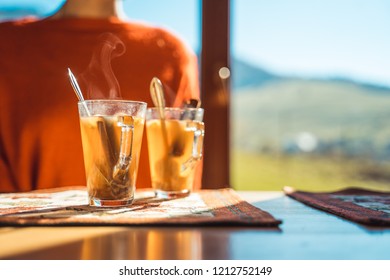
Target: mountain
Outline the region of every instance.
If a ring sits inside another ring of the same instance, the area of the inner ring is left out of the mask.
[[[233,61],[232,68],[233,83],[232,106],[232,128],[233,134],[232,141],[234,147],[255,152],[262,152],[267,151],[289,153],[306,151],[310,145],[310,152],[321,153],[341,153],[348,156],[357,155],[367,155],[379,158],[390,158],[390,88],[358,82],[344,78],[318,79],[284,77],[239,61]]]
[[[353,84],[363,87],[369,90],[373,89],[377,90],[376,94],[384,93],[387,94],[390,88],[390,87],[376,84],[369,83],[351,79],[346,77],[337,76],[325,78],[301,78],[290,76],[283,75],[279,75],[265,69],[260,66],[257,66],[250,63],[234,57],[232,57],[231,67],[232,71],[232,86],[233,90],[243,89],[244,88],[261,86],[266,84],[269,82],[282,81],[287,79],[290,80],[295,79],[295,80],[318,81],[325,81],[338,83]]]
[[[257,66],[252,65],[244,61],[233,57],[232,59],[232,63],[231,67],[232,71],[232,88],[237,89],[249,87],[253,87],[266,84],[271,81],[275,81],[280,79],[281,77],[265,70]]]

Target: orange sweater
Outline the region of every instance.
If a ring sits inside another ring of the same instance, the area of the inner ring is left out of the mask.
[[[25,19],[14,22],[0,23],[0,192],[25,191],[42,188],[50,188],[62,186],[85,185],[85,177],[76,97],[68,81],[67,68],[71,68],[76,77],[87,69],[94,50],[98,44],[100,34],[108,32],[114,34],[124,43],[126,51],[123,55],[112,60],[112,68],[118,81],[123,99],[144,101],[152,106],[149,90],[150,81],[154,76],[159,77],[162,82],[176,93],[167,105],[180,106],[186,99],[199,97],[199,89],[196,57],[175,37],[165,30],[154,28],[138,23],[127,23],[114,19],[92,19],[30,20]],[[137,188],[151,187],[146,140],[144,134],[137,180]]]

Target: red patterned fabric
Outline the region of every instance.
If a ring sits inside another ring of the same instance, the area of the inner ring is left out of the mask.
[[[339,216],[354,222],[372,226],[390,226],[390,193],[384,192],[373,191],[357,188],[348,188],[340,191],[325,193],[317,193],[298,191],[291,188],[285,188],[285,193],[289,196],[303,203],[313,207]]]
[[[99,208],[86,205],[87,197],[86,189],[77,189],[65,190],[61,189],[48,192],[34,192],[15,194],[0,194],[0,225],[20,226],[49,225],[165,225],[233,225],[267,227],[277,227],[281,222],[268,213],[254,206],[243,200],[231,189],[207,190],[202,190],[192,193],[189,197],[173,199],[160,199],[155,197],[153,192],[149,190],[137,191],[134,203],[128,207],[108,208]]]

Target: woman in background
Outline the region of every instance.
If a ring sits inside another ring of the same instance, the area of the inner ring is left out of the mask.
[[[120,0],[67,0],[57,13],[45,19],[25,19],[0,23],[0,192],[13,192],[55,187],[85,185],[85,175],[76,97],[68,81],[67,68],[69,67],[78,78],[86,98],[120,98],[147,102],[148,106],[152,106],[149,90],[150,81],[154,76],[159,77],[168,90],[167,105],[179,107],[190,98],[199,98],[198,69],[195,55],[185,47],[181,41],[166,30],[125,20],[121,17]],[[137,180],[137,188],[151,187],[146,140],[144,134]]]

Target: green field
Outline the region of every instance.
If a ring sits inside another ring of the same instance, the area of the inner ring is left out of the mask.
[[[232,100],[232,133],[231,182],[233,187],[239,190],[280,190],[285,186],[291,186],[302,190],[321,191],[337,190],[349,186],[362,186],[375,189],[390,190],[390,89],[356,83],[348,81],[290,79],[279,79],[257,86],[238,89],[234,92]],[[310,135],[315,144],[310,151],[303,149],[300,145],[303,135]]]
[[[282,155],[257,154],[239,151],[232,151],[231,160],[231,181],[232,187],[238,190],[280,190],[285,186],[290,186],[297,189],[315,191],[331,191],[340,189],[349,186],[358,186],[380,190],[390,190],[390,168],[389,163],[375,163],[361,158],[349,159],[341,157],[300,156]]]

